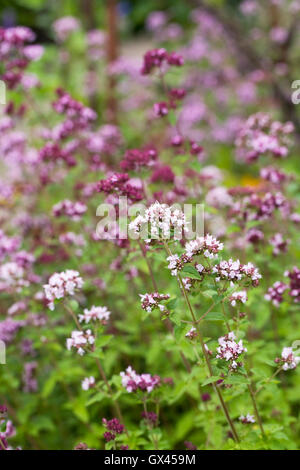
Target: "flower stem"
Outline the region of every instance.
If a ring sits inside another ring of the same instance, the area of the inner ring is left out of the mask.
[[[252,387],[252,383],[250,383],[249,385],[248,383],[248,388],[251,398],[253,405],[254,410],[256,418],[260,428],[262,435],[264,438],[266,437],[261,417],[258,411],[257,402],[256,404],[255,394]]]
[[[114,407],[119,420],[123,424],[124,424],[124,420],[122,415],[118,401],[113,398],[113,392],[110,385],[106,375],[99,359],[98,358],[94,358],[99,372],[101,377],[105,384],[107,388],[108,393],[113,402]],[[72,310],[72,308],[71,310],[65,302],[64,306],[69,315],[71,316],[79,330],[83,332],[83,330],[76,316]],[[125,427],[125,431],[127,434],[127,431]]]
[[[184,297],[193,320],[194,326],[197,330],[198,336],[201,346],[202,350],[208,369],[210,377],[213,377],[213,372],[205,345],[203,340],[202,333],[198,325],[198,323],[192,307],[187,293],[183,283],[180,275],[178,273],[177,278],[178,282]],[[228,423],[233,435],[235,441],[239,443],[239,438],[237,433],[233,422],[231,418],[226,404],[224,400],[220,389],[213,382],[213,387],[218,396],[220,403]],[[164,246],[169,256],[172,256],[172,253],[167,243],[164,240]]]

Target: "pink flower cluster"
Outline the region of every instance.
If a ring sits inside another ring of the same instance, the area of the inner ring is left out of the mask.
[[[285,274],[290,280],[290,286],[289,284],[290,290],[289,294],[293,299],[295,304],[296,303],[300,303],[300,269],[296,267],[294,267],[291,271],[287,271]]]
[[[18,249],[20,245],[20,241],[19,238],[15,237],[10,237],[6,236],[4,232],[0,229],[0,260],[2,261],[5,256],[13,253]]]
[[[63,42],[68,38],[71,33],[79,29],[80,25],[79,21],[74,17],[70,16],[66,16],[58,19],[53,23],[53,27],[55,34],[56,34],[59,41]]]
[[[111,312],[108,310],[106,306],[102,307],[101,306],[95,307],[97,306],[92,306],[91,309],[84,309],[84,314],[80,314],[79,316],[79,320],[82,324],[82,322],[88,323],[91,321],[98,321],[103,324],[106,324],[110,317]]]
[[[163,301],[167,300],[171,297],[170,296],[169,294],[160,294],[156,292],[155,293],[147,294],[149,293],[143,294],[145,295],[140,294],[141,300],[141,305],[142,309],[149,313],[153,311],[153,310],[157,308],[162,312],[167,311],[166,307],[160,302]]]
[[[183,237],[183,232],[189,232],[188,223],[184,213],[179,209],[171,207],[166,204],[162,204],[157,201],[150,206],[150,207],[146,209],[145,213],[138,216],[129,224],[129,229],[133,231],[137,234],[141,233],[147,235],[147,234],[151,236],[144,241],[149,242],[153,239],[169,239],[172,233],[175,240],[179,240]]]
[[[157,158],[157,150],[153,148],[143,149],[144,150],[136,149],[127,150],[123,159],[120,164],[122,170],[126,171],[133,170],[138,171],[143,167],[147,167],[152,166]]]
[[[129,198],[133,202],[137,201],[142,200],[144,196],[142,189],[132,185],[129,181],[129,176],[125,173],[114,173],[106,179],[98,181],[98,188],[97,188],[99,192],[103,192],[107,194],[111,194],[115,193],[121,196],[125,196]]]
[[[275,185],[279,185],[287,181],[289,177],[288,176],[287,174],[280,170],[276,168],[272,167],[268,167],[262,168],[260,171],[260,177],[265,180]]]
[[[4,405],[0,405],[0,438],[1,442],[0,447],[0,451],[5,450],[11,449],[9,446],[7,439],[11,438],[12,437],[16,434],[16,431],[14,426],[11,420],[7,420],[6,416],[7,414],[7,407]]]
[[[248,414],[244,416],[245,415],[241,415],[239,418],[240,421],[244,424],[248,424],[255,423],[255,421],[254,416],[248,413]]]
[[[84,378],[81,384],[83,390],[86,391],[92,388],[94,388],[96,382],[94,377],[92,376]]]
[[[230,258],[229,261],[222,261],[217,265],[212,268],[212,273],[217,274],[216,281],[218,282],[222,280],[227,280],[232,283],[240,281],[246,278],[251,279],[253,286],[257,286],[262,276],[261,275],[256,267],[251,263],[245,265],[241,264],[239,260],[234,261]]]
[[[235,341],[236,337],[232,331],[226,335],[218,339],[219,345],[220,345],[217,349],[218,354],[216,356],[217,358],[225,360],[230,362],[230,366],[229,366],[231,370],[235,370],[243,364],[237,361],[240,355],[248,351],[244,347],[241,339],[238,343]]]
[[[69,136],[75,132],[79,130],[84,130],[88,128],[91,122],[97,118],[97,115],[95,111],[72,98],[68,93],[61,89],[58,89],[57,92],[58,96],[58,100],[52,104],[54,108],[59,114],[66,114],[66,120],[56,128],[56,139],[63,139]]]
[[[29,285],[29,281],[26,277],[26,273],[23,267],[17,263],[12,261],[13,262],[8,262],[0,265],[0,291],[7,290],[15,290],[18,292],[20,292],[24,286],[25,287]]]
[[[0,59],[4,67],[4,72],[0,77],[6,84],[9,89],[13,89],[20,84],[25,87],[35,86],[40,82],[32,75],[26,75],[24,72],[31,61],[37,60],[43,55],[43,47],[38,45],[26,45],[26,43],[34,41],[35,35],[31,29],[21,26],[6,28],[0,28]]]
[[[270,243],[273,247],[273,255],[277,256],[278,255],[287,251],[288,246],[290,242],[290,240],[285,240],[284,241],[283,236],[281,233],[277,233],[275,234],[270,239]]]
[[[208,234],[203,237],[197,237],[196,239],[189,242],[185,245],[185,250],[187,258],[192,258],[193,256],[202,255],[207,258],[212,259],[216,257],[221,250],[223,250],[224,245],[214,237]]]
[[[74,296],[76,290],[80,290],[83,285],[83,281],[78,272],[74,270],[68,270],[58,273],[54,273],[49,279],[48,284],[44,285],[45,296],[48,303],[49,310],[54,310],[54,303],[55,299],[61,299],[68,295]]]
[[[79,221],[83,215],[87,210],[87,206],[83,203],[79,201],[73,202],[67,199],[62,201],[53,206],[52,212],[53,210],[53,215],[57,217],[64,216],[70,217],[73,221]]]
[[[141,72],[143,75],[150,74],[154,68],[161,68],[163,64],[167,64],[173,66],[182,66],[184,63],[183,57],[175,52],[168,53],[163,47],[159,49],[148,50],[144,56],[144,60]]]
[[[192,258],[188,257],[184,252],[184,254],[180,256],[177,254],[172,255],[168,257],[167,258],[168,263],[169,261],[168,267],[171,271],[172,276],[177,276],[178,272],[182,270],[186,263],[190,263]]]
[[[295,369],[300,362],[300,356],[295,356],[293,352],[293,348],[291,347],[284,347],[282,351],[281,358],[276,358],[275,361],[276,363],[281,365],[282,369],[285,371],[292,369]]]
[[[120,375],[122,378],[122,384],[124,388],[126,388],[127,392],[131,393],[137,390],[146,391],[149,393],[159,386],[161,381],[160,377],[156,375],[152,377],[149,373],[138,375],[134,369],[133,371],[132,366],[128,366],[125,372],[121,372]]]
[[[114,418],[110,420],[103,418],[102,421],[103,425],[106,427],[107,431],[105,432],[103,436],[106,442],[110,441],[115,440],[116,436],[122,434],[125,430],[125,428],[123,424],[121,424],[117,418]]]
[[[293,124],[290,122],[283,124],[277,121],[273,121],[269,115],[264,113],[258,113],[249,117],[244,126],[241,130],[236,140],[236,144],[238,151],[238,156],[243,159],[249,162],[256,161],[261,155],[270,154],[277,158],[282,157],[286,157],[288,153],[289,140],[288,136],[293,132],[294,128]]]
[[[237,292],[234,292],[229,298],[231,305],[235,307],[238,301],[239,302],[243,304],[248,300],[247,293],[246,291],[241,291]]]
[[[197,337],[198,335],[198,333],[195,327],[193,327],[185,334],[185,338],[186,337],[190,339],[193,339]]]
[[[0,341],[2,341],[7,345],[13,341],[16,335],[20,329],[21,328],[25,325],[25,321],[16,321],[9,318],[8,318],[0,322]]]
[[[66,343],[68,351],[69,349],[70,351],[72,347],[76,349],[77,349],[77,353],[81,356],[85,354],[85,350],[89,345],[93,345],[95,341],[95,337],[93,336],[92,331],[89,329],[85,331],[76,331],[76,330],[71,333],[71,338],[67,338]]]
[[[278,307],[283,301],[283,296],[284,292],[288,289],[288,285],[282,282],[278,281],[273,284],[273,286],[269,287],[267,292],[264,297],[267,300],[272,302],[274,306]]]

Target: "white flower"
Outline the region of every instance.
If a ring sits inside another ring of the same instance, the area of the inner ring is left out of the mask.
[[[250,415],[249,412],[246,416],[242,415],[239,418],[240,422],[241,420],[243,424],[255,423],[255,420],[253,415]]]
[[[94,344],[95,340],[94,336],[92,334],[92,333],[90,329],[85,331],[76,331],[76,330],[72,332],[71,337],[66,340],[67,349],[69,350],[73,347],[76,348],[79,355],[84,355],[85,353],[85,348],[89,345],[90,345]]]
[[[216,257],[219,251],[223,250],[224,245],[214,237],[208,234],[204,237],[198,237],[194,240],[187,243],[185,247],[187,257],[191,258],[196,255],[204,254],[205,257],[211,259]]]
[[[166,204],[162,204],[157,201],[146,209],[144,215],[138,215],[129,225],[129,229],[133,231],[137,234],[141,234],[147,243],[153,239],[170,239],[172,233],[175,240],[179,240],[182,238],[183,232],[189,232],[188,225],[184,213],[179,209],[171,207]]]
[[[195,327],[193,327],[185,334],[185,338],[186,337],[190,339],[191,339],[195,338],[198,334],[197,331]]]
[[[109,319],[111,313],[107,308],[106,306],[102,307],[101,306],[97,307],[92,305],[91,309],[84,309],[84,314],[80,314],[79,317],[79,321],[81,322],[85,321],[85,323],[89,323],[91,321],[95,321],[97,320],[105,324]]]
[[[220,359],[225,359],[227,362],[231,360],[230,368],[235,369],[240,365],[236,361],[242,353],[247,352],[247,349],[243,346],[242,339],[238,343],[234,340],[236,339],[234,332],[231,332],[226,335],[218,339],[219,345],[220,345],[217,349],[217,353],[216,357]]]
[[[88,377],[86,377],[82,382],[82,389],[86,391],[94,387],[95,383],[95,378],[92,376]]]
[[[231,295],[229,299],[232,306],[236,306],[236,305],[238,301],[244,304],[248,300],[247,293],[246,291],[238,291],[240,292],[235,292]]]
[[[54,300],[63,298],[66,295],[74,295],[76,290],[81,289],[83,285],[83,281],[78,272],[73,270],[67,270],[60,273],[54,273],[49,279],[48,284],[43,285],[44,289],[46,298],[48,302],[48,306],[50,310],[54,310]]]
[[[295,369],[298,364],[300,361],[300,356],[295,356],[291,347],[284,347],[282,351],[282,355],[281,356],[283,363],[282,369],[286,371],[290,369]]]

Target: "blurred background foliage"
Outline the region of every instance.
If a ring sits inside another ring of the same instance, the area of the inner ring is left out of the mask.
[[[109,1],[103,0],[1,0],[0,9],[0,22],[2,26],[24,25],[34,29],[38,37],[38,42],[45,42],[52,41],[52,36],[51,25],[56,18],[68,15],[76,16],[81,19],[86,28],[90,29],[94,27],[104,28],[106,23],[106,6]],[[123,23],[123,33],[125,36],[143,32],[146,19],[150,12],[155,10],[168,11],[173,20],[183,26],[188,26],[189,22],[189,16],[191,9],[196,7],[200,2],[197,0],[148,0],[144,1],[138,0],[123,0],[118,3],[119,12]],[[205,4],[226,8],[232,8],[236,9],[242,0],[209,0]]]

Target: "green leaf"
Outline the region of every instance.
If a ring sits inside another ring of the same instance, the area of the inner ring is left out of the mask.
[[[204,318],[205,320],[210,321],[224,321],[225,319],[224,315],[222,313],[218,312],[209,312]]]
[[[232,375],[225,379],[225,382],[228,384],[250,384],[250,380],[243,376],[239,375]]]
[[[201,384],[202,386],[203,387],[209,384],[211,384],[216,382],[221,379],[220,378],[219,376],[212,376],[207,379]]]
[[[191,265],[187,265],[189,266],[185,266],[182,270],[181,273],[188,275],[186,276],[193,279],[202,280],[202,278],[198,271],[192,266]]]
[[[99,392],[97,393],[87,401],[86,405],[87,407],[93,404],[101,401],[105,398],[105,394],[103,392]]]

